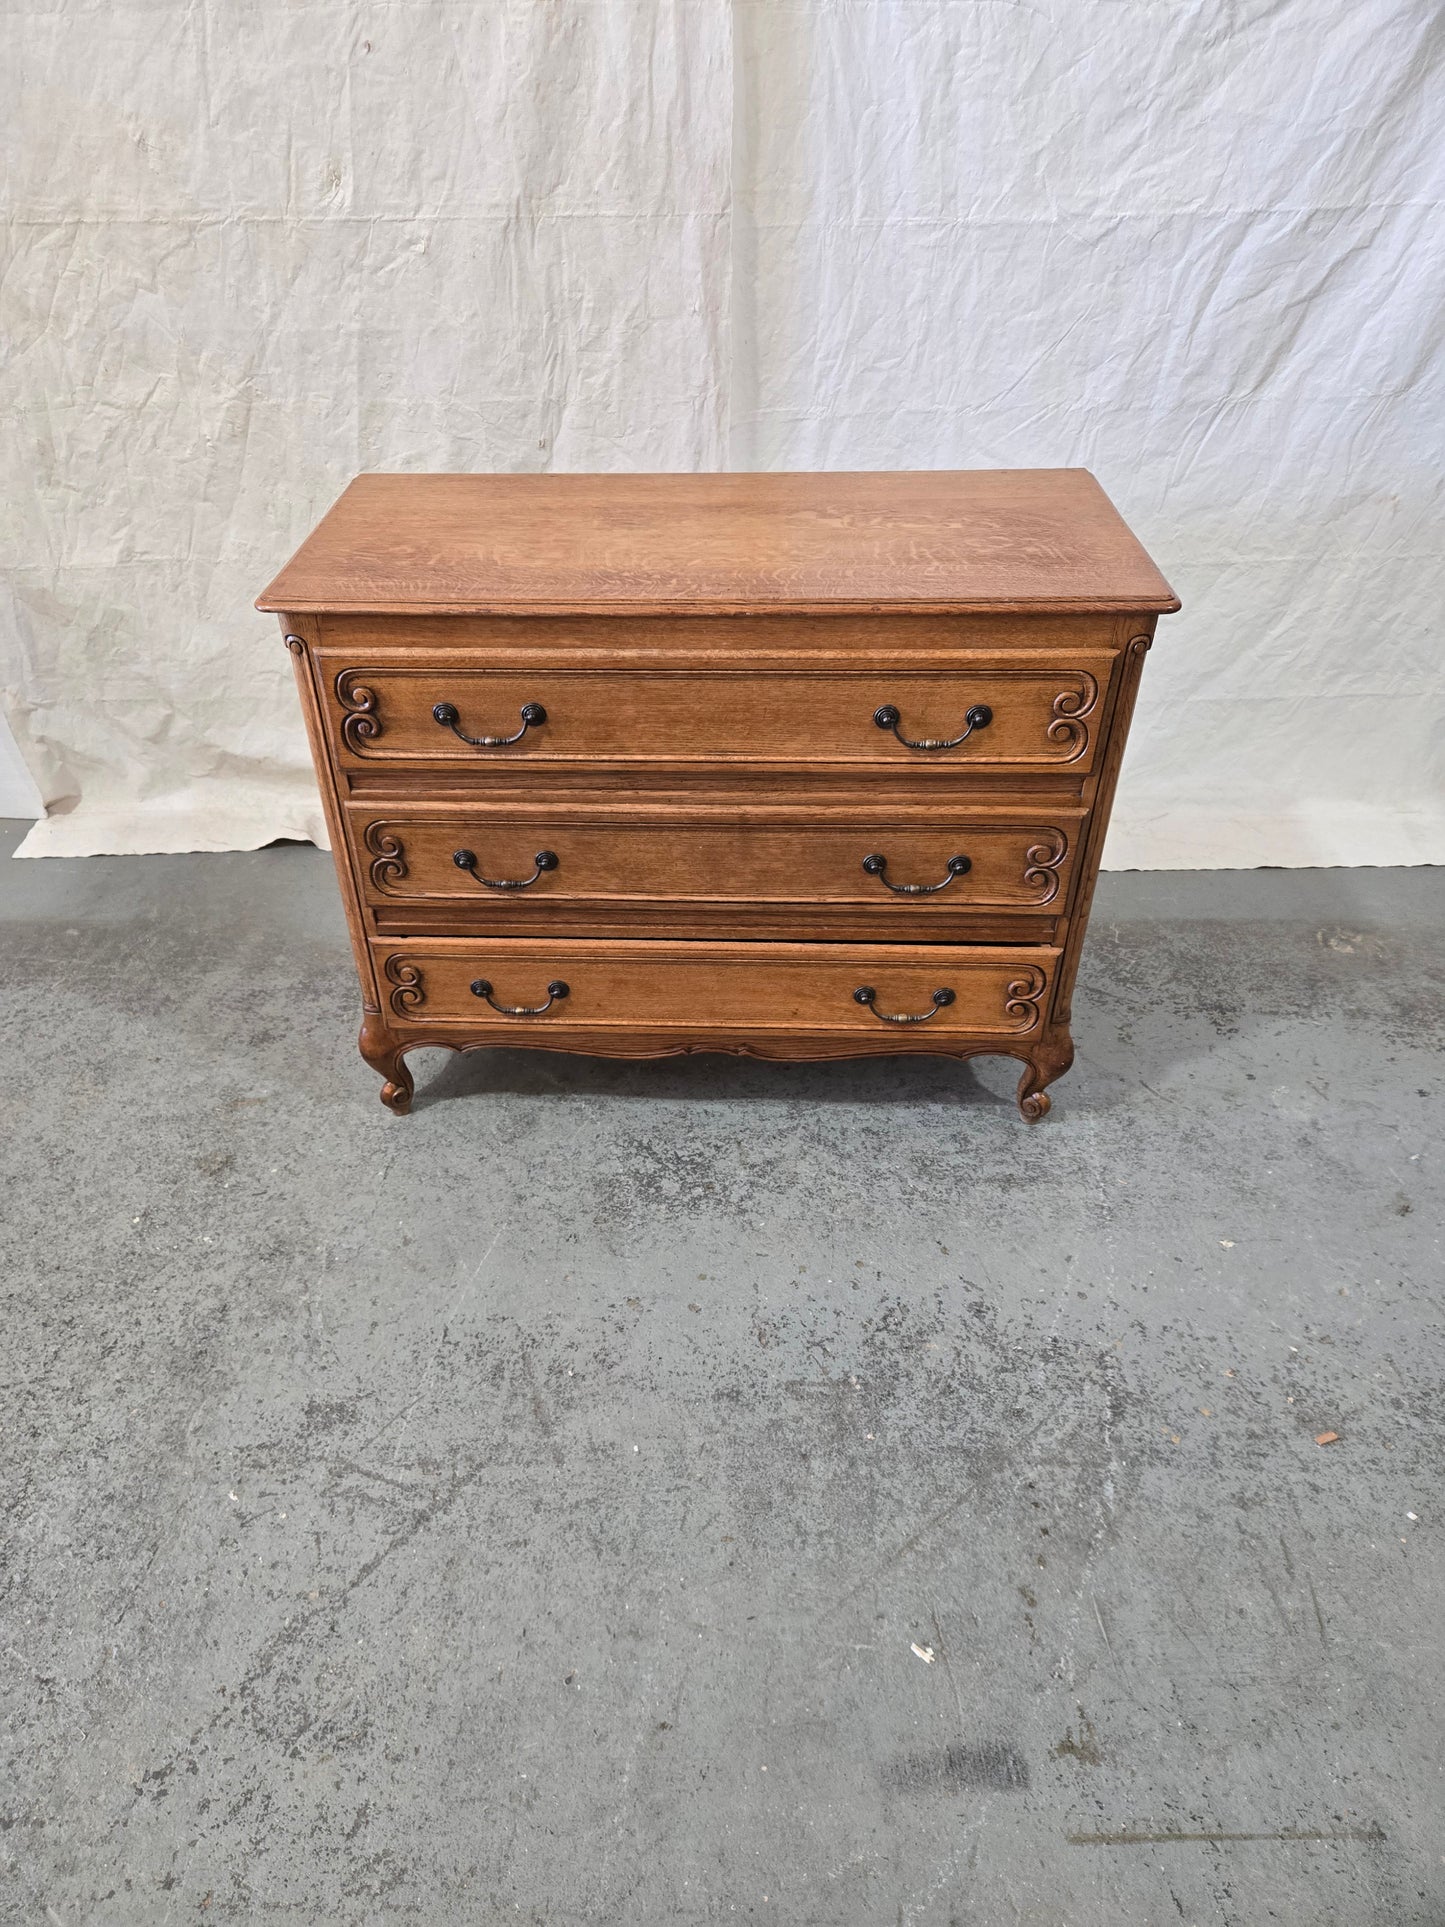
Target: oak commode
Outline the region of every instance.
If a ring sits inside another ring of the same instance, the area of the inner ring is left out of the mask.
[[[410,1049],[507,1045],[639,1057],[709,1049],[791,1060],[887,1053],[1008,1054],[1023,1061],[1018,1104],[1029,1119],[1049,1109],[1045,1087],[1071,1064],[1070,998],[1139,674],[1158,616],[1179,603],[1087,471],[603,476],[369,475],[356,479],[261,598],[292,650],[362,985],[361,1052],[385,1079],[383,1101],[400,1113],[411,1101]]]

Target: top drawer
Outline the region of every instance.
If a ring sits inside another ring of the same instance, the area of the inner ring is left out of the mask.
[[[959,653],[946,671],[876,668],[803,672],[580,669],[574,666],[496,669],[458,663],[455,655],[371,663],[324,649],[318,655],[329,733],[341,766],[477,767],[504,761],[555,768],[583,765],[728,764],[889,768],[1089,769],[1095,756],[1112,651]]]

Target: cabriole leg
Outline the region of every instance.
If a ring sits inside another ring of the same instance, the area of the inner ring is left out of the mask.
[[[410,1109],[414,1088],[413,1077],[405,1061],[403,1044],[387,1028],[378,1013],[366,1012],[359,1037],[359,1048],[364,1060],[386,1080],[380,1095],[382,1103],[397,1115],[405,1115]]]
[[[1048,1033],[1041,1039],[1028,1059],[1018,1087],[1017,1100],[1021,1115],[1030,1122],[1043,1118],[1051,1109],[1051,1101],[1044,1088],[1068,1071],[1074,1059],[1074,1046],[1069,1032],[1065,1029]]]

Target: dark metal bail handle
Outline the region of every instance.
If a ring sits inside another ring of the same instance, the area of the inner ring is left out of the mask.
[[[543,874],[559,867],[559,857],[548,849],[537,852],[534,858],[535,868],[532,876],[520,879],[492,879],[481,875],[477,867],[478,860],[473,850],[459,849],[452,854],[455,866],[473,876],[474,880],[489,889],[508,891],[525,889],[536,883]]]
[[[567,998],[570,993],[568,983],[556,979],[547,985],[548,997],[546,1003],[536,1007],[510,1006],[497,1003],[492,996],[493,986],[489,980],[480,978],[471,982],[470,989],[473,995],[487,1002],[490,1007],[500,1014],[511,1017],[532,1017],[544,1014],[552,1007],[553,1003]]]
[[[884,855],[876,853],[864,857],[861,867],[866,874],[877,877],[892,893],[910,896],[922,896],[936,893],[948,887],[953,880],[968,873],[972,867],[972,860],[964,854],[956,854],[947,860],[945,877],[937,883],[927,884],[892,883],[886,876],[887,859]]]
[[[520,741],[530,727],[540,726],[548,720],[544,705],[530,702],[523,704],[520,711],[522,727],[512,735],[471,737],[460,728],[460,716],[456,705],[446,701],[435,704],[432,714],[438,725],[450,728],[459,739],[470,746],[491,748],[509,745]]]
[[[957,994],[951,989],[943,988],[935,990],[931,997],[932,1008],[925,1012],[917,1014],[890,1014],[877,1010],[875,1005],[876,991],[872,986],[862,986],[853,991],[854,1002],[869,1008],[875,1016],[885,1023],[905,1025],[917,1024],[929,1021],[938,1011],[954,1003]]]
[[[899,741],[910,749],[928,751],[951,749],[963,743],[975,732],[987,728],[993,720],[993,710],[986,704],[974,704],[965,713],[965,728],[960,735],[952,739],[909,739],[901,734],[899,709],[890,704],[884,704],[874,712],[874,724],[881,729],[891,729]]]

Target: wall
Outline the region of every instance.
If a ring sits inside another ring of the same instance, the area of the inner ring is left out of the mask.
[[[1106,860],[1115,866],[1445,861],[1441,676],[1441,152],[1429,115],[1445,57],[1445,22],[1429,0],[1228,0],[1175,7],[1160,0],[474,0],[323,5],[28,2],[13,20],[11,263],[0,292],[13,352],[5,380],[8,601],[0,606],[0,686],[25,753],[56,813],[32,832],[25,853],[228,847],[321,832],[284,651],[249,601],[351,474],[362,468],[922,467],[1078,464],[1094,468],[1186,600],[1154,649]]]
[[[44,806],[38,787],[16,744],[12,733],[4,718],[0,714],[0,818],[35,819],[43,814]]]
[[[1016,6],[929,0],[745,0],[738,6],[733,467],[1083,465],[1097,472],[1184,600],[1184,614],[1163,621],[1149,662],[1105,861],[1112,866],[1445,862],[1445,678],[1441,675],[1445,532],[1442,510],[1442,75],[1445,15],[1424,0],[1243,0],[1231,5],[1072,0]]]

